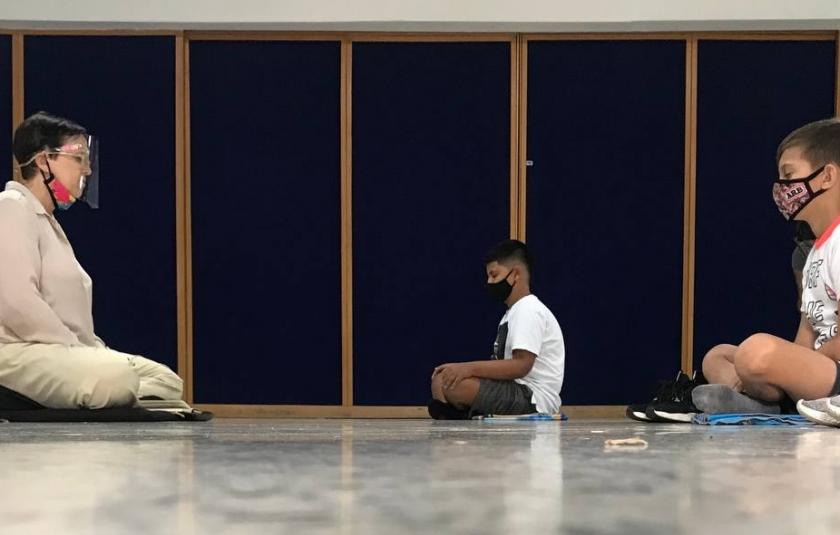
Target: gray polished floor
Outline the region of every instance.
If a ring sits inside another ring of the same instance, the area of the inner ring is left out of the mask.
[[[473,533],[538,534],[775,533],[840,534],[840,430],[825,428],[715,428],[685,425],[652,425],[599,421],[545,422],[438,422],[418,420],[218,420],[202,424],[0,424],[0,533],[204,534],[215,533]],[[647,441],[648,447],[605,448],[605,440],[639,436]]]

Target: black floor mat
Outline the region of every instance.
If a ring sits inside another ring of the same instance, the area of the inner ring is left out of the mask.
[[[186,410],[174,412],[163,410],[150,410],[142,408],[71,409],[54,409],[46,408],[25,396],[0,385],[0,421],[15,422],[134,422],[207,421],[213,419],[213,413],[195,410]]]
[[[202,411],[188,411],[172,412],[161,410],[151,410],[136,408],[74,409],[50,409],[44,408],[38,409],[8,410],[0,408],[0,421],[15,422],[164,422],[207,421],[213,418],[213,413]]]

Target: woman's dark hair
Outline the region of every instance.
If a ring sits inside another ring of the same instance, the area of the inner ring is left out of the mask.
[[[42,111],[32,115],[24,120],[15,130],[13,141],[13,155],[18,163],[23,163],[28,161],[37,153],[42,150],[61,146],[67,139],[81,135],[86,135],[86,130],[75,122]],[[22,178],[29,179],[34,176],[37,168],[34,161],[25,166],[21,167]]]

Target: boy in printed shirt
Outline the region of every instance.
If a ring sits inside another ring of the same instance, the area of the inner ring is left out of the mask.
[[[500,323],[491,360],[443,364],[435,368],[431,381],[432,399],[429,405],[429,414],[435,419],[463,419],[475,414],[525,414],[537,412],[548,414],[559,413],[561,402],[559,395],[563,381],[565,353],[563,335],[556,319],[547,307],[529,291],[533,263],[524,243],[514,240],[505,240],[494,247],[485,258],[488,291],[493,298],[505,304],[508,308]]]
[[[806,260],[802,278],[801,321],[795,340],[791,342],[769,334],[754,334],[738,346],[718,346],[704,358],[703,371],[710,385],[696,387],[692,396],[697,407],[708,412],[778,412],[778,403],[788,396],[794,400],[818,400],[813,402],[799,402],[797,407],[804,416],[832,424],[840,424],[840,397],[836,397],[838,418],[832,415],[830,398],[840,395],[840,341],[837,335],[838,303],[837,292],[840,287],[840,146],[840,120],[829,119],[808,124],[794,131],[783,140],[777,152],[779,178],[773,183],[773,197],[782,215],[790,221],[805,221],[818,237]]]

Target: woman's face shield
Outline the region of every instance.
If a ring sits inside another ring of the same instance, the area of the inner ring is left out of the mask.
[[[46,154],[62,155],[74,158],[82,168],[82,173],[80,177],[80,189],[82,193],[80,199],[94,209],[99,208],[99,142],[95,136],[86,136],[83,142],[68,143],[46,151]]]

